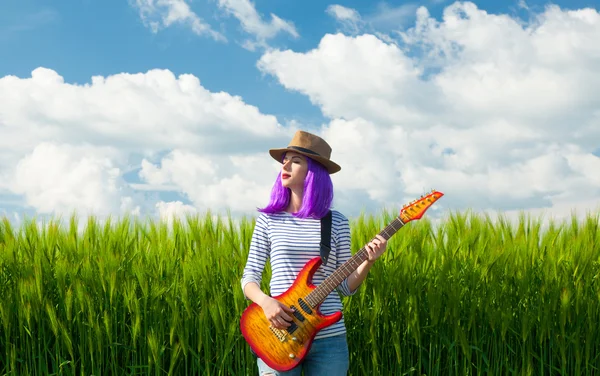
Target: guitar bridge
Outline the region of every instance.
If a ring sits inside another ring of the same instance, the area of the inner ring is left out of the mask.
[[[280,342],[284,342],[286,339],[287,335],[285,332],[278,329],[272,326],[269,326],[269,328],[275,335],[280,341]]]

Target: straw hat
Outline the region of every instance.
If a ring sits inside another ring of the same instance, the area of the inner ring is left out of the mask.
[[[328,143],[320,137],[304,131],[297,131],[289,144],[287,148],[270,149],[269,152],[274,159],[281,163],[283,154],[288,151],[293,151],[311,158],[319,162],[324,165],[330,174],[336,173],[341,170],[341,167],[330,159],[332,149]]]

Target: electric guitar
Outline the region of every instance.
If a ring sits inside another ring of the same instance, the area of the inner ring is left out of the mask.
[[[273,327],[266,317],[261,307],[255,303],[250,304],[242,314],[240,324],[242,335],[253,351],[270,367],[278,371],[287,371],[299,365],[311,347],[314,338],[319,331],[341,320],[342,314],[341,310],[329,315],[322,315],[319,309],[320,305],[333,290],[369,257],[364,246],[317,287],[311,283],[314,274],[322,262],[321,257],[316,257],[307,262],[296,278],[293,284],[283,293],[273,298],[294,309],[293,320],[287,329],[278,329]],[[443,193],[432,190],[429,194],[404,206],[398,216],[379,234],[387,240],[408,222],[419,219],[432,204],[442,197]]]

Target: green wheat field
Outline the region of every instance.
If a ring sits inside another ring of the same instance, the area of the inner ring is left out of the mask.
[[[63,222],[54,221],[38,224],[30,219],[15,229],[6,218],[0,223],[0,375],[257,375],[255,359],[240,333],[239,318],[248,303],[241,292],[240,281],[252,234],[254,216],[239,220],[207,214],[180,220],[171,224],[125,217],[102,224],[93,218],[80,223],[75,215]],[[381,257],[356,295],[344,299],[352,375],[600,375],[600,235],[598,215],[588,214],[544,227],[541,219],[522,216],[516,222],[467,213],[452,213],[435,226],[426,217],[409,223],[389,240],[388,251]],[[354,253],[396,216],[384,210],[376,216],[363,216],[351,220]],[[267,267],[262,284],[266,292],[270,272]]]

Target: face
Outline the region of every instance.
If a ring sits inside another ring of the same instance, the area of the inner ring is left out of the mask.
[[[287,152],[283,160],[281,174],[282,186],[289,188],[304,188],[304,180],[307,174],[308,168],[307,158],[298,153],[292,152]]]

